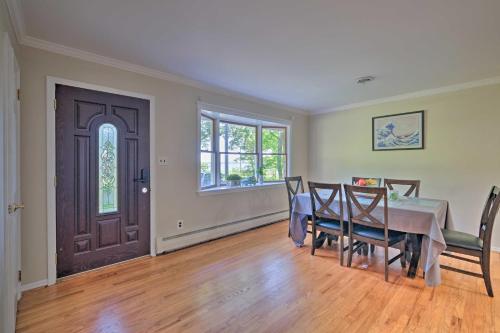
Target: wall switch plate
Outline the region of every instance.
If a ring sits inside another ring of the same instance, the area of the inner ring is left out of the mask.
[[[167,161],[166,157],[160,157],[158,160],[160,166],[165,166],[167,165]]]
[[[184,221],[182,220],[178,220],[177,223],[177,227],[178,229],[182,229],[183,227],[183,225]]]

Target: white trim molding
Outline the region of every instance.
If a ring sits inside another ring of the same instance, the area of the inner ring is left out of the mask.
[[[47,232],[47,268],[47,285],[55,284],[57,278],[56,265],[56,192],[55,184],[56,168],[55,151],[56,153],[55,121],[55,114],[54,105],[56,84],[76,87],[109,93],[122,95],[149,100],[150,104],[150,191],[151,198],[150,207],[150,256],[156,256],[156,188],[154,188],[156,181],[156,147],[155,124],[155,96],[121,90],[82,82],[47,76],[46,81],[47,143]]]
[[[429,89],[382,98],[359,102],[331,108],[314,110],[309,113],[312,115],[325,114],[335,112],[376,105],[391,102],[409,99],[429,96],[446,93],[464,90],[479,87],[491,85],[500,84],[500,77],[493,77],[490,78],[458,84],[440,87],[439,88]]]
[[[43,279],[43,280],[36,281],[31,283],[23,284],[21,287],[21,291],[24,292],[33,289],[47,286],[48,285],[48,281],[47,279]]]

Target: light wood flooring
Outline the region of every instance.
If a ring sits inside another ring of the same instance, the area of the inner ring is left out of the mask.
[[[488,297],[482,280],[448,271],[442,271],[442,285],[432,288],[424,286],[421,270],[416,279],[409,279],[398,261],[390,266],[389,282],[384,282],[382,248],[377,248],[375,255],[366,257],[355,255],[352,268],[340,267],[336,246],[318,249],[315,256],[310,256],[310,236],[304,248],[296,248],[287,236],[287,221],[153,258],[143,258],[90,272],[63,280],[53,286],[25,292],[20,302],[17,325],[18,332],[209,332],[456,332],[500,332],[500,253],[493,253],[491,265],[495,298]],[[458,267],[477,270],[474,265],[442,257],[442,261]]]

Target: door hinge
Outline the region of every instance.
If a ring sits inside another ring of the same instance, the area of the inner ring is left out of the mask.
[[[17,100],[20,101],[20,89],[17,89]]]
[[[22,280],[22,273],[20,269],[18,272],[18,281],[21,282]]]
[[[57,259],[58,255],[56,251],[55,255],[54,259],[55,257],[54,261],[55,259],[55,263],[57,266]]]
[[[57,176],[54,176],[54,187],[57,187]]]
[[[54,99],[54,110],[58,109],[57,108],[57,101],[58,100]]]

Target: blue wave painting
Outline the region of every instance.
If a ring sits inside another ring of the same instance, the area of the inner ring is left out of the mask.
[[[424,115],[419,113],[414,113],[394,116],[375,118],[374,121],[374,137],[375,141],[374,148],[379,150],[390,149],[417,149],[423,147],[422,140],[422,132],[421,127],[423,123],[422,117]]]
[[[377,146],[381,148],[383,147],[392,148],[405,147],[409,147],[413,146],[420,147],[420,132],[421,131],[417,130],[410,134],[406,135],[396,135],[393,131],[395,125],[389,122],[385,127],[381,129],[377,129]]]

